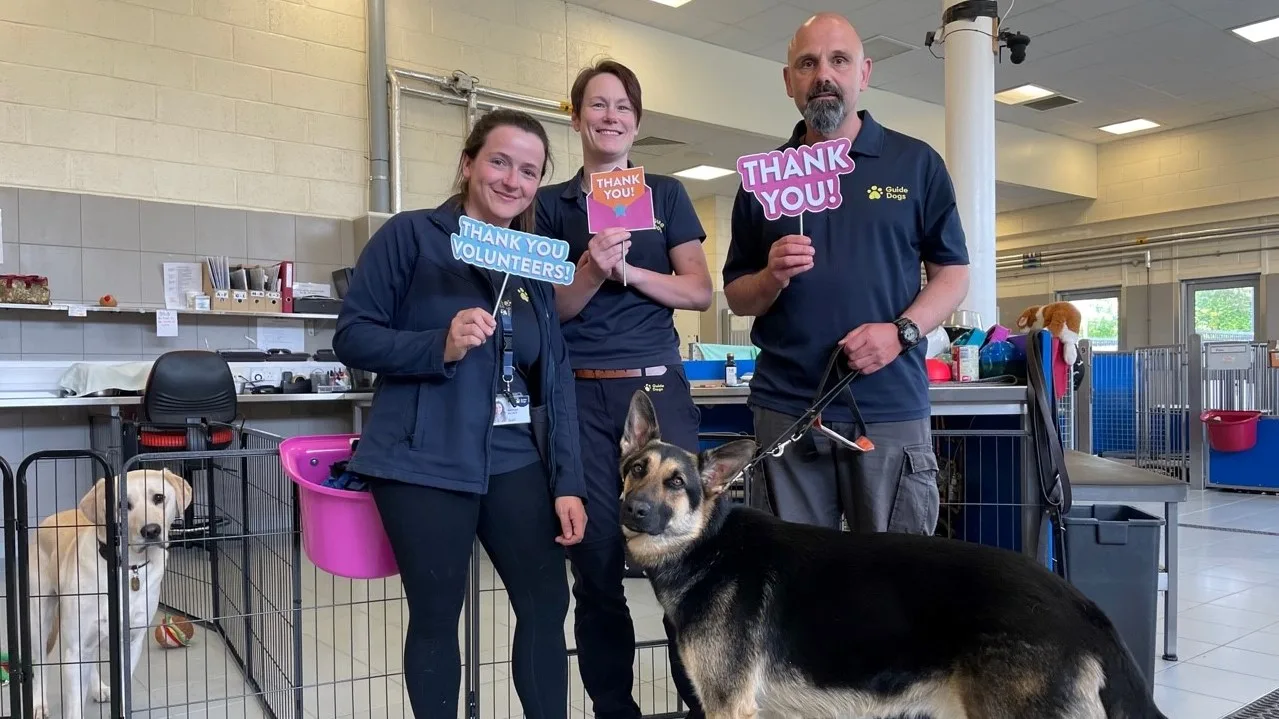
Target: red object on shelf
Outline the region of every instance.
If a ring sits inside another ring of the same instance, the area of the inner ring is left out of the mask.
[[[1262,413],[1257,411],[1206,410],[1202,413],[1200,418],[1207,427],[1209,444],[1212,450],[1224,452],[1237,452],[1249,450],[1256,444],[1257,426]]]

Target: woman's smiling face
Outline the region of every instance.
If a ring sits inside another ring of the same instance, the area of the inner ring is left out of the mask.
[[[628,154],[638,132],[638,121],[635,111],[622,83],[614,74],[603,72],[593,77],[586,86],[582,105],[573,121],[573,127],[581,135],[584,152],[601,160],[622,158]]]
[[[507,226],[530,206],[540,183],[546,159],[546,149],[539,136],[513,126],[504,125],[493,128],[474,160],[466,158],[462,172],[468,184],[467,210],[469,215],[494,225]]]

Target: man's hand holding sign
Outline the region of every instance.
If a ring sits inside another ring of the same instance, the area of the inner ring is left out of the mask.
[[[756,276],[758,292],[751,293],[758,298],[760,305],[753,314],[762,314],[797,275],[812,269],[815,259],[815,251],[810,238],[803,234],[803,214],[838,208],[842,203],[839,176],[853,171],[855,164],[848,153],[852,143],[844,137],[805,146],[743,156],[736,161],[743,188],[759,199],[767,220],[776,220],[782,216],[799,217],[800,234],[785,235],[774,242],[769,252],[767,268]]]

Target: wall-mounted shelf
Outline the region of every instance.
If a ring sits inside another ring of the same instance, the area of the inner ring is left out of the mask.
[[[127,306],[107,307],[73,303],[59,302],[46,305],[0,303],[0,310],[37,311],[61,312],[69,314],[73,308],[83,308],[86,313],[151,314],[167,308],[154,306]],[[199,310],[180,309],[175,311],[181,316],[229,316],[234,317],[309,320],[336,320],[338,315],[295,313],[265,313],[223,310],[218,311],[212,310],[203,311]]]

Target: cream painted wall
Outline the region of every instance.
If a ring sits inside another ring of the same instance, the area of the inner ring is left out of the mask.
[[[1108,143],[1098,148],[1098,194],[1095,201],[1084,200],[1000,214],[997,228],[1000,250],[1089,239],[1133,232],[1145,232],[1276,213],[1279,206],[1279,111],[1269,111]]]
[[[1279,111],[1271,111],[1113,142],[1099,147],[1099,193],[1096,201],[1079,201],[1001,214],[998,218],[999,254],[1043,248],[1086,247],[1103,242],[1136,241],[1139,237],[1180,231],[1279,223]],[[1185,280],[1238,275],[1270,275],[1279,250],[1279,233],[1250,239],[1199,243],[1155,251],[1149,271],[1143,263],[1078,265],[1066,270],[1001,273],[998,282],[999,297],[1018,297],[1092,288],[1174,283]]]
[[[361,215],[367,207],[367,149],[364,0],[4,0],[0,5],[0,184],[343,217]],[[557,0],[389,0],[388,53],[392,62],[445,74],[461,68],[489,85],[551,98],[564,98],[575,70],[607,53],[634,66],[646,83],[646,106],[656,111],[769,134],[787,133],[797,114],[782,89],[779,64],[621,20]],[[1089,197],[1095,193],[1095,149],[1089,144],[1001,124],[999,179]],[[457,109],[406,107],[406,194],[418,205],[439,197],[451,179],[463,125]],[[919,136],[940,148],[945,133],[942,107],[872,91],[864,103],[887,124]],[[576,138],[564,128],[553,128],[559,179],[575,164]],[[762,77],[778,78],[765,92],[756,83]]]
[[[364,0],[309,0],[302,2],[251,0],[5,0],[0,5],[0,184],[346,217],[362,213],[367,205],[367,159]]]

